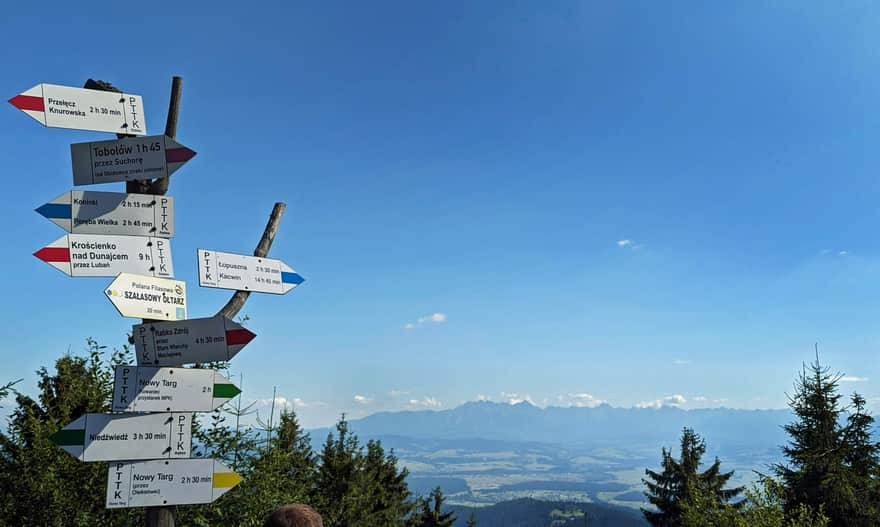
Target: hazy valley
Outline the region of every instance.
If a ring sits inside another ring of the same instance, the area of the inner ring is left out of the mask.
[[[766,472],[767,465],[780,460],[779,447],[786,441],[781,425],[791,420],[788,410],[736,410],[727,408],[687,410],[672,407],[650,408],[617,408],[606,405],[588,408],[538,408],[526,402],[514,405],[484,401],[468,403],[451,410],[386,412],[351,421],[352,430],[363,440],[380,439],[386,448],[392,448],[411,474],[409,481],[412,492],[424,494],[439,484],[453,505],[483,506],[524,497],[550,501],[607,503],[636,509],[644,502],[642,479],[646,467],[657,468],[662,446],[677,451],[682,426],[692,427],[705,437],[708,448],[706,460],[721,457],[723,469],[737,471],[733,483],[741,484],[754,479],[753,469]],[[310,430],[313,444],[318,447],[326,437],[329,429]]]

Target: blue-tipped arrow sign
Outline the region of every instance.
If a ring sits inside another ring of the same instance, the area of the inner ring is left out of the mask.
[[[282,261],[267,258],[198,249],[199,271],[199,284],[204,287],[228,289],[279,294],[284,294],[304,282],[304,278]]]
[[[174,236],[174,215],[173,198],[166,196],[73,190],[65,193],[34,210],[67,231],[76,234],[95,234],[160,237],[169,238]]]

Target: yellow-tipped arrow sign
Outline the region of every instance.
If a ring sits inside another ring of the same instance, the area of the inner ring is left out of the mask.
[[[109,464],[106,508],[146,507],[155,506],[211,503],[238,484],[243,479],[223,463],[210,459],[178,459],[113,463]]]

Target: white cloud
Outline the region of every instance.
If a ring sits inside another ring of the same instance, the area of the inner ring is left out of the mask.
[[[372,399],[362,395],[354,395],[353,400],[355,403],[365,405],[370,403],[373,401]]]
[[[574,394],[561,395],[557,397],[557,400],[564,405],[575,407],[587,407],[589,408],[596,407],[607,402],[607,401],[600,399],[589,393],[576,393]]]
[[[672,394],[661,399],[657,399],[652,401],[643,401],[636,404],[636,408],[650,408],[673,407],[678,407],[686,403],[687,399],[683,395],[677,394]]]
[[[844,376],[840,378],[840,382],[868,382],[869,379],[867,377],[849,376]]]
[[[426,396],[421,399],[410,399],[408,404],[412,407],[434,408],[438,408],[442,406],[442,402],[433,397]]]
[[[282,396],[277,396],[274,400],[275,408],[303,408],[311,405],[315,405],[315,403],[309,404],[300,398],[289,399]],[[271,407],[273,402],[273,398],[268,398],[264,399],[259,399],[255,401],[259,407]]]
[[[488,401],[489,399],[489,397],[483,394],[478,394],[477,396],[477,400],[480,401]]]
[[[704,402],[708,399],[706,397],[702,396],[696,396],[691,398],[691,401],[696,402]]]
[[[535,404],[529,394],[522,395],[515,393],[501,392],[501,397],[503,401],[509,404],[518,404],[523,402],[527,402],[535,406]]]
[[[411,392],[407,391],[399,390],[395,389],[391,389],[393,390],[390,390],[389,394],[391,398],[396,398],[405,395],[407,395]]]
[[[635,250],[641,249],[644,246],[641,244],[636,244],[633,240],[627,239],[621,239],[616,242],[617,246],[620,248]]]
[[[691,364],[692,361],[687,359],[676,359],[671,362],[675,365],[686,365]]]
[[[840,251],[839,251],[838,255],[841,256],[845,256],[849,254],[848,251],[844,250]]]
[[[427,325],[432,324],[441,324],[446,322],[448,318],[447,314],[439,312],[424,316],[418,318],[416,322],[412,323],[408,323],[404,325],[404,329],[413,329]]]

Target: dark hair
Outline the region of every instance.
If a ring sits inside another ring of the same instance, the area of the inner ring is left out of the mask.
[[[277,509],[265,518],[264,527],[323,527],[321,516],[309,506],[302,504],[294,504],[290,505],[285,505]]]

